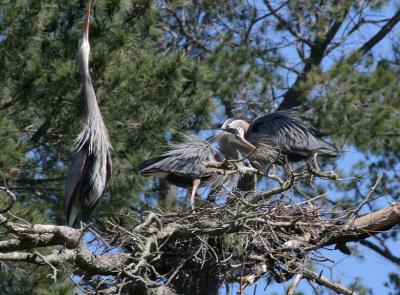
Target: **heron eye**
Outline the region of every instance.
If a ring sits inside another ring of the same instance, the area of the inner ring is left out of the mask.
[[[227,131],[233,134],[238,135],[239,135],[239,131],[237,129],[233,128],[228,128]]]

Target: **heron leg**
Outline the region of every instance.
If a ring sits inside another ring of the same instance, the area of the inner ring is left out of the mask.
[[[319,166],[317,161],[318,153],[315,153],[312,160],[311,165],[313,165],[313,166],[317,171],[321,171],[320,167]]]
[[[283,168],[285,176],[285,177],[289,178],[293,173],[293,170],[289,163],[288,157],[285,154],[284,157],[284,161]]]
[[[190,206],[191,209],[194,210],[194,200],[196,192],[201,182],[201,179],[197,178],[193,180],[193,183],[192,190],[189,202]]]

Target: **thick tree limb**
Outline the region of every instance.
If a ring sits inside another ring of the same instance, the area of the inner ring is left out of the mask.
[[[342,244],[348,242],[356,242],[361,240],[375,235],[382,232],[386,231],[390,229],[394,226],[400,223],[400,202],[393,204],[389,206],[368,214],[356,218],[351,226],[352,231],[348,232],[347,231],[339,232],[335,234],[331,235],[319,240],[315,245],[305,250],[317,249],[325,246],[338,244]]]
[[[14,237],[0,241],[0,261],[26,262],[39,265],[49,265],[53,268],[67,263],[78,268],[88,275],[111,275],[118,279],[144,284],[149,288],[161,288],[160,283],[156,283],[160,273],[169,273],[171,277],[163,277],[163,280],[172,284],[182,276],[186,268],[193,269],[193,263],[204,256],[197,257],[200,248],[207,249],[204,255],[225,269],[230,275],[224,276],[231,281],[240,280],[245,287],[266,275],[270,275],[281,281],[287,280],[294,274],[299,274],[335,291],[348,292],[347,289],[303,267],[298,271],[297,251],[303,255],[325,246],[364,239],[383,231],[387,230],[400,223],[400,203],[396,203],[371,213],[355,218],[349,226],[345,226],[347,222],[325,219],[315,211],[309,211],[299,205],[271,199],[262,203],[257,208],[253,203],[245,212],[232,215],[228,207],[203,208],[187,214],[163,213],[151,213],[132,229],[123,228],[118,225],[111,224],[110,231],[104,235],[109,241],[120,247],[119,252],[112,254],[93,253],[87,248],[82,238],[82,230],[62,226],[38,224],[34,225],[24,224],[9,221],[0,214],[1,225]],[[229,236],[230,233],[239,236],[242,241],[247,241],[247,248],[246,264],[242,263],[242,258],[230,250],[229,246],[225,246],[223,252],[213,246],[215,239]],[[66,248],[55,248],[48,256],[23,250],[37,250],[38,248],[58,245]],[[310,237],[298,243],[295,248],[289,246],[281,247],[287,242],[306,235]],[[293,259],[297,263],[294,268],[289,262],[286,273],[280,266]],[[182,260],[182,256],[192,257],[183,264],[175,264]],[[232,209],[238,206],[247,207],[246,203],[232,203]],[[165,285],[166,292],[174,292]]]

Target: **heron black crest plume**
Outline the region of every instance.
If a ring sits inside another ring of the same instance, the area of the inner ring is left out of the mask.
[[[84,127],[75,142],[75,149],[72,161],[67,178],[65,190],[65,201],[66,223],[70,226],[79,227],[82,222],[87,220],[90,214],[102,196],[105,190],[111,174],[111,157],[110,153],[112,148],[105,125],[102,118],[91,79],[89,69],[89,60],[90,48],[89,39],[90,3],[89,3],[78,47],[78,60],[85,99],[85,111],[86,119]]]

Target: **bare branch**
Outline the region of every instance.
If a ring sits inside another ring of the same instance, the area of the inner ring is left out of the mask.
[[[369,248],[395,264],[398,266],[400,266],[400,257],[393,255],[389,249],[385,247],[380,247],[370,241],[366,240],[361,240],[360,243],[362,245]]]
[[[271,4],[268,0],[264,0],[264,3],[268,8],[270,12],[278,21],[282,23],[289,32],[297,39],[303,42],[311,47],[314,45],[313,42],[302,35],[298,32],[294,30],[292,25],[287,22],[278,12],[278,11],[283,5],[275,9],[273,8]]]
[[[293,280],[293,281],[290,287],[287,292],[287,295],[292,295],[294,294],[297,287],[303,277],[303,275],[301,274],[297,274]]]
[[[357,54],[361,54],[361,56],[365,55],[367,53],[386,36],[400,20],[400,10],[398,10],[388,22],[384,25],[382,27],[378,32],[353,53],[352,56],[356,55]]]
[[[302,271],[302,275],[306,278],[313,281],[334,291],[339,294],[352,295],[357,295],[357,293],[343,286],[338,283],[331,280],[315,272],[305,268],[303,268]]]
[[[377,187],[381,181],[383,176],[383,174],[380,174],[377,179],[375,183],[370,189],[367,195],[364,199],[354,211],[351,216],[352,217],[356,216],[363,206],[370,201],[370,199],[374,193]]]

